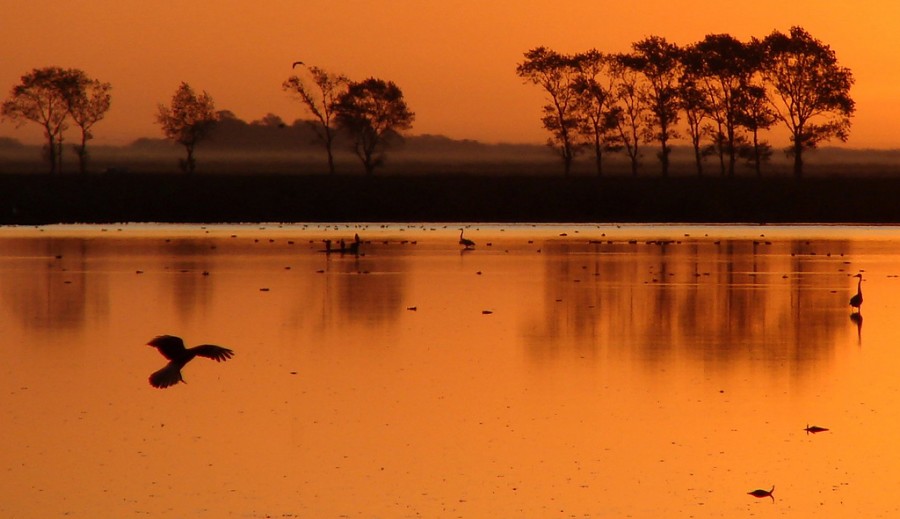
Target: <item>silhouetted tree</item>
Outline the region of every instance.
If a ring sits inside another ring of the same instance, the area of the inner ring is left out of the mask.
[[[164,135],[169,139],[185,147],[187,155],[186,159],[181,160],[179,164],[182,170],[187,173],[193,173],[195,169],[194,149],[199,142],[206,138],[218,119],[213,100],[205,90],[199,97],[187,83],[182,82],[173,97],[170,106],[158,105],[157,123],[161,125]]]
[[[849,137],[850,119],[856,108],[849,92],[854,81],[850,69],[839,66],[835,53],[829,46],[814,38],[801,27],[792,27],[789,36],[775,30],[762,41],[763,51],[762,74],[772,90],[770,100],[778,119],[782,121],[791,133],[791,153],[794,159],[794,176],[802,177],[804,149],[814,149],[818,143],[836,137],[843,141]]]
[[[575,105],[581,125],[580,131],[584,137],[588,139],[594,150],[597,175],[603,175],[603,154],[605,150],[614,151],[621,149],[616,132],[618,125],[618,112],[615,108],[615,92],[616,86],[613,75],[609,73],[611,58],[592,48],[587,52],[576,54],[574,60],[578,71],[572,87],[578,95]]]
[[[728,34],[709,34],[702,40],[692,46],[692,51],[686,55],[691,57],[685,60],[685,65],[692,69],[692,75],[699,79],[698,85],[706,96],[710,115],[717,124],[712,138],[719,156],[722,175],[734,176],[737,152],[741,137],[738,133],[738,119],[741,106],[738,101],[742,96],[742,90],[749,84],[750,78],[756,70],[757,66],[747,45]],[[728,159],[727,168],[725,161],[726,155]]]
[[[767,162],[771,156],[771,146],[765,141],[759,139],[759,131],[769,129],[776,121],[776,115],[769,105],[765,86],[752,84],[743,88],[737,101],[740,108],[737,118],[737,123],[748,130],[751,136],[751,142],[740,149],[739,154],[750,161],[758,178],[762,175],[761,166],[763,162]]]
[[[9,98],[0,106],[0,114],[20,124],[24,121],[34,121],[44,128],[44,135],[47,140],[45,151],[50,167],[50,174],[58,173],[60,165],[62,134],[67,127],[66,122],[69,112],[69,100],[72,96],[70,90],[74,87],[73,70],[65,70],[59,67],[47,67],[34,70],[21,77],[21,82],[12,88]]]
[[[74,82],[73,86],[67,89],[69,112],[73,120],[80,130],[81,136],[80,144],[75,146],[75,152],[79,159],[79,170],[81,174],[85,174],[87,170],[88,153],[87,146],[87,141],[93,138],[91,131],[92,126],[103,119],[111,104],[111,85],[89,77],[81,71],[74,71],[70,80]]]
[[[337,102],[347,90],[349,80],[345,76],[333,74],[314,66],[307,67],[318,92],[314,93],[297,75],[291,75],[282,85],[283,89],[297,95],[316,120],[308,122],[315,132],[318,139],[326,149],[330,175],[335,173],[333,154],[333,145],[336,133],[333,124]]]
[[[678,136],[676,127],[679,117],[680,102],[678,94],[678,79],[681,75],[680,49],[675,45],[658,36],[651,36],[632,44],[633,52],[624,57],[625,64],[645,77],[648,84],[645,94],[645,100],[649,113],[648,124],[645,128],[645,140],[648,142],[659,141],[661,150],[658,154],[661,164],[663,177],[668,177],[670,148],[668,141]]]
[[[347,91],[340,96],[334,108],[336,123],[351,136],[354,151],[362,162],[367,174],[372,174],[375,168],[383,164],[385,150],[395,138],[399,138],[399,131],[410,129],[416,115],[408,109],[400,88],[392,82],[374,78],[370,78],[363,81],[349,83]]]
[[[640,81],[639,73],[627,66],[628,55],[618,54],[611,57],[609,70],[616,84],[615,97],[616,104],[611,111],[611,117],[615,118],[618,138],[630,160],[632,176],[637,176],[640,158],[640,145],[641,135],[644,131],[644,124],[646,112],[644,101],[647,97],[646,86]]]
[[[695,47],[691,46],[684,50],[682,54],[683,68],[682,76],[679,81],[679,97],[681,101],[681,108],[685,113],[689,136],[695,156],[695,163],[698,176],[703,176],[703,163],[704,153],[702,149],[702,139],[705,133],[704,121],[709,117],[710,109],[706,95],[699,85],[702,80],[700,69],[696,64],[701,59]]]
[[[521,78],[544,89],[550,101],[544,107],[542,121],[544,127],[550,132],[551,136],[547,144],[563,158],[565,176],[569,176],[572,162],[579,149],[577,140],[578,130],[581,124],[577,107],[578,94],[573,87],[578,77],[579,71],[576,60],[573,56],[565,55],[543,47],[537,47],[525,53],[525,61],[517,65],[516,73]]]

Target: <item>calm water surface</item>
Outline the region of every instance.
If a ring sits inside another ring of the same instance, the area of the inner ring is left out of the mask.
[[[900,467],[897,292],[900,288],[900,229],[844,227],[467,226],[466,237],[478,242],[474,251],[460,252],[458,225],[342,225],[333,226],[70,226],[0,229],[0,328],[4,358],[0,368],[0,517],[472,517],[897,517]],[[158,391],[146,379],[166,362],[146,341],[163,333],[183,336],[188,344],[217,343],[237,352],[228,363],[197,358],[183,369],[185,384]],[[322,239],[351,241],[357,232],[364,241],[360,256],[323,253]],[[863,270],[864,320],[851,320],[848,303]],[[751,497],[747,492],[775,485],[774,499]],[[813,424],[830,429],[814,436],[803,429]]]

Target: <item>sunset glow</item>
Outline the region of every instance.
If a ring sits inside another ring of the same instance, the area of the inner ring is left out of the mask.
[[[847,147],[900,148],[900,104],[894,91],[900,63],[898,55],[900,4],[884,0],[853,4],[835,1],[773,1],[720,3],[652,0],[635,4],[575,0],[564,3],[540,1],[455,2],[435,3],[412,0],[335,2],[312,0],[257,3],[199,0],[188,4],[97,1],[67,3],[64,8],[56,0],[35,0],[5,4],[0,43],[5,51],[0,64],[0,93],[4,98],[22,75],[40,66],[76,67],[113,86],[112,110],[95,129],[95,144],[126,144],[139,137],[162,137],[154,118],[157,105],[168,100],[182,80],[214,97],[218,109],[230,110],[248,122],[274,112],[288,122],[306,116],[300,104],[281,90],[281,84],[292,72],[290,64],[297,59],[360,80],[372,76],[397,82],[417,116],[411,134],[441,134],[454,138],[498,142],[542,143],[547,137],[540,124],[541,92],[518,79],[514,69],[525,51],[541,44],[569,53],[594,48],[607,52],[627,52],[631,43],[651,34],[684,46],[713,33],[729,33],[743,41],[799,25],[835,50],[841,64],[852,69],[856,82],[851,93],[857,109]],[[0,135],[38,144],[43,140],[38,125],[28,124],[18,129],[11,121],[0,122]]]

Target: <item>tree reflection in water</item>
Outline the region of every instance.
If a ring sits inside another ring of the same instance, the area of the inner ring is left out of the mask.
[[[568,341],[567,336],[594,338],[590,341],[572,341],[581,347],[630,349],[649,362],[659,362],[676,352],[712,363],[725,363],[736,357],[800,360],[820,356],[834,344],[834,336],[846,323],[844,292],[847,277],[841,256],[850,248],[847,241],[818,242],[817,246],[801,241],[768,242],[748,240],[728,241],[663,241],[596,243],[551,242],[544,246],[546,267],[544,317],[536,318],[530,348],[537,354],[546,355]]]

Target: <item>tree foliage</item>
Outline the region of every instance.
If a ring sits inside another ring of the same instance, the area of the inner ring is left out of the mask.
[[[415,118],[415,113],[409,110],[401,90],[395,83],[374,78],[370,78],[359,82],[350,82],[346,91],[338,99],[335,109],[335,119],[338,126],[347,132],[351,139],[353,150],[362,163],[367,174],[371,175],[377,167],[384,164],[386,150],[392,142],[401,137],[399,132],[410,129]]]
[[[158,107],[157,122],[160,126],[166,138],[184,146],[187,154],[186,159],[180,160],[180,168],[187,173],[194,173],[196,165],[194,155],[194,151],[197,144],[206,138],[218,119],[213,99],[207,92],[197,95],[189,84],[182,82],[173,96],[169,106],[161,104]]]

